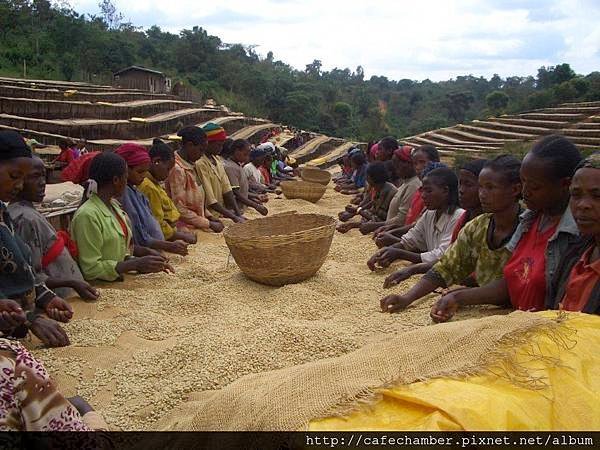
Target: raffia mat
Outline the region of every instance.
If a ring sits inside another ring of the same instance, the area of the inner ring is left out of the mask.
[[[530,356],[537,359],[545,357],[536,353],[535,335],[549,336],[558,346],[567,347],[572,344],[570,328],[561,325],[562,317],[554,320],[523,312],[515,312],[505,316],[497,316],[424,327],[372,343],[346,355],[255,375],[246,376],[219,391],[197,394],[194,399],[176,410],[157,424],[160,430],[197,431],[292,431],[305,430],[312,419],[346,414],[362,402],[370,403],[377,399],[376,389],[441,377],[459,377],[484,373],[491,364],[498,375],[498,367],[503,368],[500,374],[519,384],[534,388],[544,388],[544,382],[520,366],[516,353],[519,346],[528,345]]]
[[[158,420],[169,415],[173,409],[187,401],[190,393],[220,389],[245,375],[278,369],[342,355],[357,349],[371,341],[431,324],[428,311],[437,297],[433,295],[417,302],[401,314],[384,314],[379,311],[379,299],[386,294],[405,291],[414,283],[414,279],[390,290],[382,289],[384,279],[394,268],[372,274],[366,266],[367,259],[376,249],[371,239],[354,230],[344,235],[336,233],[330,252],[321,270],[312,278],[301,283],[277,288],[260,285],[244,277],[230,257],[222,235],[198,233],[199,241],[185,258],[171,257],[177,273],[128,276],[125,282],[98,284],[102,297],[96,302],[71,301],[76,315],[66,326],[72,345],[58,349],[42,349],[36,341],[28,343],[35,356],[40,358],[65,396],[80,395],[90,402],[114,430],[154,430]],[[290,211],[336,215],[350,199],[334,192],[331,186],[317,205],[303,201],[271,198],[267,205],[272,214]],[[464,308],[457,315],[457,320],[500,313],[498,308]]]

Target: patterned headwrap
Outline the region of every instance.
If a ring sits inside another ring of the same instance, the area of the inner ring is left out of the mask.
[[[591,155],[580,162],[576,169],[587,168],[600,169],[600,152],[596,152]]]
[[[265,149],[262,149],[258,147],[250,151],[250,159],[253,160],[262,157],[264,157],[267,153]]]
[[[209,122],[202,127],[203,131],[206,133],[208,142],[223,141],[227,140],[227,135],[224,128],[212,122]]]
[[[447,167],[444,163],[438,162],[428,162],[422,172],[422,178],[423,178],[430,172],[435,169],[442,168],[447,168]]]
[[[32,152],[21,135],[15,131],[9,130],[4,131],[0,131],[0,160],[7,160],[22,157],[32,158]]]
[[[125,143],[116,149],[115,153],[121,156],[126,162],[129,167],[134,167],[145,164],[149,164],[151,161],[151,159],[146,148],[138,144],[132,143]]]

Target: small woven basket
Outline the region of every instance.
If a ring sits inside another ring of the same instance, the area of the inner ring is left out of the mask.
[[[327,171],[315,168],[309,167],[305,167],[301,169],[301,176],[302,180],[313,183],[317,183],[325,185],[328,185],[331,179],[331,173]]]
[[[322,184],[303,181],[282,181],[280,186],[286,198],[291,199],[295,199],[297,198],[306,200],[315,203],[322,198],[326,190],[326,186]]]
[[[272,286],[281,286],[301,282],[313,276],[322,266],[329,252],[335,229],[335,221],[332,217],[318,214],[282,214],[229,226],[224,233],[225,240],[234,259],[242,272],[249,278],[257,282]]]

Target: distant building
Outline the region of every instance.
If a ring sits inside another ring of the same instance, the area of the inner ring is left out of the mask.
[[[127,89],[134,89],[146,91],[153,93],[166,93],[171,91],[171,80],[168,78],[161,72],[137,66],[131,66],[115,73],[113,83],[115,87]]]

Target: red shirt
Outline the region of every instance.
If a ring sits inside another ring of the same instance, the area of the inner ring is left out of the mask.
[[[533,223],[530,229],[524,234],[511,257],[505,266],[503,271],[511,300],[514,309],[527,311],[532,310],[536,311],[545,309],[546,283],[545,271],[546,261],[546,252],[548,241],[556,230],[557,224],[542,232],[538,231],[541,214]]]
[[[271,182],[271,176],[268,169],[263,166],[262,166],[260,167],[259,168],[259,172],[260,171],[264,178],[265,184],[269,185]]]
[[[405,224],[408,225],[415,223],[419,218],[425,208],[425,205],[422,199],[421,192],[419,188],[413,196],[410,207],[406,215]]]
[[[465,225],[467,221],[468,213],[468,211],[465,211],[460,217],[456,223],[454,228],[453,231],[451,239],[451,243],[455,242],[457,238],[459,233]]]
[[[592,245],[581,257],[577,263],[572,269],[567,284],[566,291],[561,303],[564,310],[571,311],[582,311],[591,297],[592,292],[597,283],[600,278],[600,259],[590,264],[589,262],[591,254],[595,248]]]
[[[75,158],[76,160],[75,154],[72,148],[68,148],[65,150],[61,151],[61,152],[55,161],[67,163],[68,164],[74,160]]]

